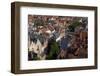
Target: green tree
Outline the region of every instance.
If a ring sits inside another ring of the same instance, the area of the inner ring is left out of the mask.
[[[51,49],[50,47],[50,52],[48,56],[47,55],[47,59],[55,59],[56,57],[54,56],[57,56],[59,51],[59,47],[56,41],[53,41],[51,46],[50,44]]]
[[[72,24],[70,24],[68,28],[69,28],[70,32],[74,32],[74,31],[76,27],[81,25],[82,24],[78,21],[73,22]]]

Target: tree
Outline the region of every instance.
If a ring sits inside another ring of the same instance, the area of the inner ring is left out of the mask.
[[[56,41],[52,41],[50,47],[49,51],[50,49],[50,51],[47,57],[47,59],[56,59],[59,51],[59,47]]]
[[[74,32],[75,28],[80,25],[82,24],[78,21],[73,22],[72,24],[70,24],[68,28],[70,32]]]

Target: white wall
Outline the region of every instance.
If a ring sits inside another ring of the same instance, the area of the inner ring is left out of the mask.
[[[11,16],[10,3],[14,1],[19,1],[32,2],[47,3],[53,3],[62,4],[81,5],[93,6],[97,6],[99,7],[98,18],[99,16],[98,21],[98,27],[99,29],[100,28],[99,24],[100,25],[99,19],[100,21],[100,0],[0,0],[0,76],[17,76],[15,75],[11,73],[10,72],[10,65],[11,55],[10,57],[11,53],[11,42],[10,37],[11,39],[10,35],[11,37]],[[24,76],[56,76],[54,75],[59,76],[76,76],[74,75],[79,76],[100,76],[99,73],[100,75],[100,59],[98,61],[99,66],[98,64],[99,67],[98,70],[89,70],[73,71],[58,72],[46,73],[30,74],[24,74]],[[99,53],[98,58],[100,58],[100,51],[99,51],[100,49],[100,48],[98,48],[98,53]],[[98,35],[98,44],[100,41],[100,35]],[[100,31],[98,28],[98,32],[99,34],[100,32]],[[23,74],[19,75],[18,76],[23,76]],[[99,46],[100,46],[100,44],[98,45]]]

